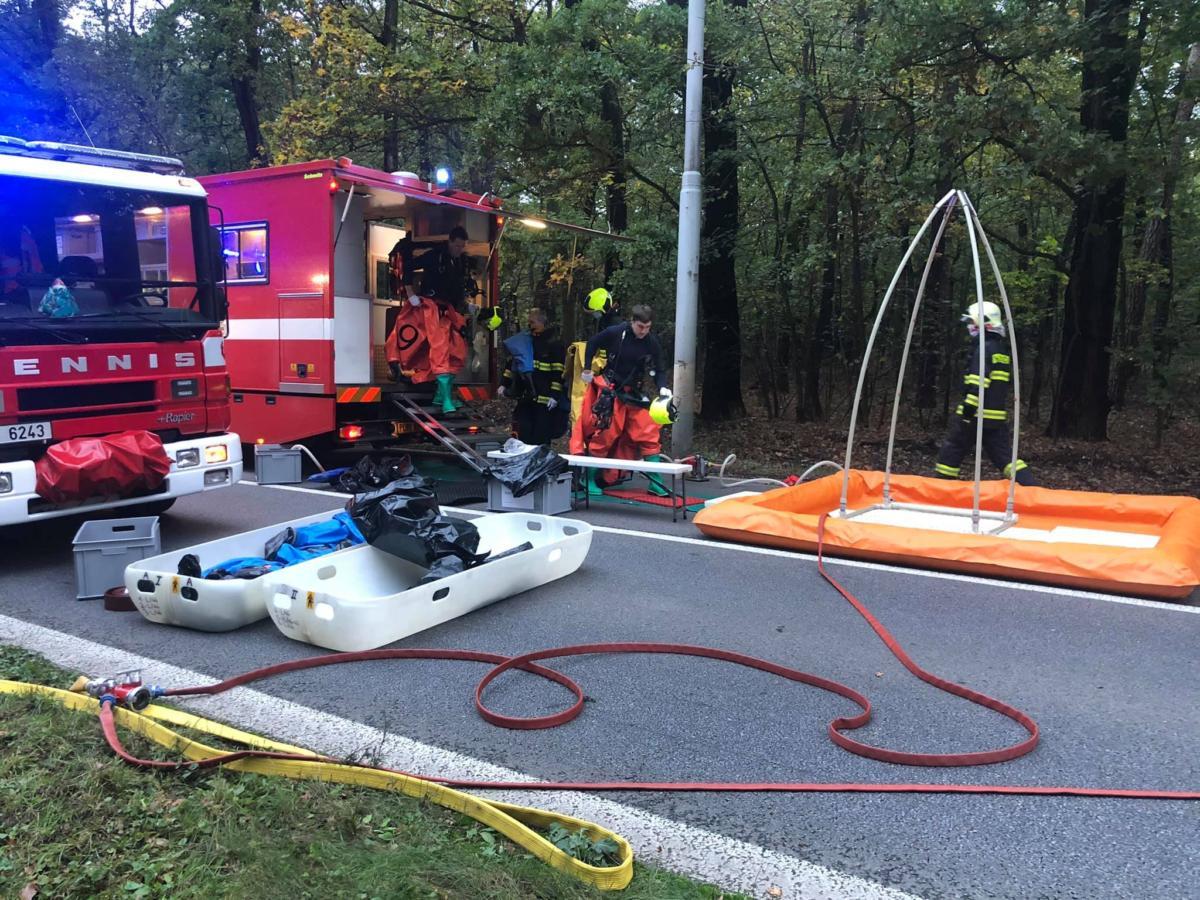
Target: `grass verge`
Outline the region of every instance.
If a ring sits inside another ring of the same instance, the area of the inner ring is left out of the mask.
[[[230,772],[155,773],[124,765],[108,750],[95,717],[65,709],[51,700],[0,695],[0,897],[89,897],[254,898],[600,898],[604,894],[550,868],[491,830],[457,813],[407,797],[365,789]],[[631,887],[615,896],[632,900],[733,897],[663,870],[638,865]],[[23,650],[0,646],[0,677],[63,687],[75,676]],[[129,750],[144,757],[163,758],[163,749],[133,734],[122,733]]]

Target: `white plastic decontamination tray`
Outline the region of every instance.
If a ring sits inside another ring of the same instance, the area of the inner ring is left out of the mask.
[[[147,558],[130,565],[125,569],[125,584],[131,599],[141,614],[150,621],[212,632],[233,630],[267,617],[266,597],[270,589],[262,577],[251,579],[209,580],[177,574],[179,562],[185,554],[197,554],[204,569],[234,558],[261,556],[268,540],[289,526],[294,528],[328,520],[339,510],[331,510]]]
[[[456,618],[487,605],[569,575],[581,566],[592,543],[592,527],[583,521],[525,513],[485,515],[472,519],[480,534],[479,550],[496,555],[530,541],[532,548],[423,585],[419,583],[425,573],[422,568],[366,545],[298,564],[258,579],[268,584],[267,609],[276,626],[288,637],[334,651],[359,651],[377,648]]]

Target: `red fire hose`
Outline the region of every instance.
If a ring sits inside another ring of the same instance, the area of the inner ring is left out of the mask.
[[[868,724],[872,709],[866,697],[844,684],[741,653],[683,644],[631,642],[583,644],[511,656],[464,650],[428,649],[397,649],[331,654],[268,666],[207,686],[171,689],[162,693],[169,696],[210,695],[283,673],[352,662],[391,659],[426,659],[472,661],[493,664],[476,687],[475,702],[480,715],[489,722],[504,728],[535,729],[556,727],[575,719],[583,709],[584,693],[576,682],[564,674],[537,664],[542,660],[603,653],[650,653],[695,656],[738,664],[831,692],[857,703],[861,710],[857,716],[837,718],[828,724],[830,740],[847,751],[872,759],[905,765],[955,767],[996,763],[1015,759],[1032,751],[1039,741],[1038,726],[1027,714],[997,699],[946,680],[920,667],[860,601],[824,569],[823,546],[825,516],[818,525],[818,571],[858,611],[898,660],[917,677],[934,687],[1011,718],[1028,732],[1026,739],[1006,747],[965,753],[913,753],[876,746],[850,738],[846,733]],[[739,782],[536,782],[471,780],[402,773],[448,786],[477,789],[616,791],[915,793],[1049,795],[1144,799],[1199,800],[1200,791],[1127,789],[1061,786],[975,785],[904,783]],[[504,715],[491,710],[482,700],[488,684],[514,668],[565,686],[575,699],[565,710],[545,716],[521,717]],[[128,762],[156,767],[213,766],[249,757],[308,759],[316,758],[253,750],[239,751],[204,760],[174,763],[136,759],[121,747],[112,718],[111,704],[102,703],[101,718],[108,743]]]

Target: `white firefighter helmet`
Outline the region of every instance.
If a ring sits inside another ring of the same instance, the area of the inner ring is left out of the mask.
[[[1001,307],[994,302],[983,302],[982,307],[983,322],[981,324],[979,315],[980,303],[971,304],[962,317],[963,321],[968,322],[978,327],[982,324],[988,329],[999,330],[1003,328]]]

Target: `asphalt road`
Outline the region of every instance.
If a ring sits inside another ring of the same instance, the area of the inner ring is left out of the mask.
[[[471,699],[481,666],[434,662],[369,663],[289,676],[256,685],[265,692],[525,772],[552,779],[911,781],[1196,789],[1200,784],[1200,615],[1175,609],[1121,604],[1076,595],[856,566],[838,566],[837,576],[869,605],[919,663],[939,674],[1005,700],[1030,713],[1042,726],[1042,743],[1034,753],[1013,763],[966,770],[919,770],[864,760],[837,749],[824,734],[829,719],[855,710],[839,698],[758,673],[695,658],[591,657],[555,664],[580,682],[590,698],[583,716],[554,731],[508,732],[486,725],[475,713]],[[1002,717],[941,694],[907,674],[847,604],[819,578],[812,560],[601,531],[582,570],[561,582],[507,600],[401,643],[408,646],[465,647],[509,654],[565,644],[617,640],[658,640],[712,645],[760,656],[848,683],[873,699],[876,719],[858,737],[904,749],[934,751],[984,749],[1020,740],[1025,732]],[[630,794],[612,799],[926,897],[1195,898],[1200,805],[1175,802],[969,796]],[[70,540],[74,527],[46,525],[3,533],[0,613],[217,676],[320,651],[281,636],[269,622],[217,636],[154,625],[133,614],[106,613],[99,601],[75,602]],[[338,498],[245,485],[180,501],[162,523],[165,550],[339,506]],[[535,679],[505,676],[489,694],[492,707],[510,713],[549,712],[563,703],[563,693]],[[604,506],[583,517],[612,528],[698,537],[698,531],[661,510]]]

